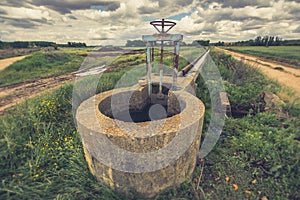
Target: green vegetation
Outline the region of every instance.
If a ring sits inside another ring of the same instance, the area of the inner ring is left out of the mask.
[[[212,43],[212,45],[217,46],[258,46],[298,46],[300,45],[300,41],[299,39],[293,40],[284,40],[278,36],[272,36],[266,35],[264,36],[257,36],[256,38],[242,41],[233,42],[225,43],[224,41],[220,41],[216,43]]]
[[[288,117],[280,117],[275,113],[270,112],[266,113],[258,109],[260,104],[258,96],[263,91],[274,91],[278,86],[244,64],[236,62],[229,56],[212,51],[212,56],[225,82],[225,86],[232,104],[232,109],[238,111],[242,109],[248,112],[243,118],[228,117],[222,135],[214,149],[200,164],[196,169],[192,178],[179,186],[163,191],[153,199],[260,199],[265,196],[269,199],[300,199],[299,191],[300,185],[298,178],[300,173],[299,157],[300,159],[300,140],[300,105],[295,102],[287,103],[284,107]],[[7,114],[0,118],[0,179],[0,199],[136,199],[135,193],[129,193],[127,197],[123,194],[114,191],[95,179],[90,173],[86,164],[80,138],[76,130],[71,110],[72,95],[73,85],[66,85],[52,93],[30,100],[14,108]],[[98,84],[98,92],[112,89],[121,77],[131,67],[127,64],[127,67],[119,68],[112,72],[103,74]],[[209,92],[203,79],[199,77],[198,81],[197,95],[206,105],[207,110],[205,120],[204,136],[207,129],[211,104]],[[210,69],[210,61],[204,68]],[[88,88],[91,80],[85,80]],[[129,62],[134,62],[141,58],[137,58]],[[124,64],[125,60],[118,65]]]
[[[249,112],[256,113],[260,112],[262,110],[263,100],[260,96],[263,91],[269,91],[274,92],[278,91],[280,87],[276,83],[272,82],[265,77],[257,68],[249,66],[237,61],[233,60],[230,55],[227,55],[216,51],[213,55],[215,62],[218,66],[223,78],[225,81],[225,86],[226,90],[229,94],[229,98],[232,109],[233,114],[237,113],[238,114],[248,114]]]
[[[262,102],[258,95],[265,91],[269,91],[276,92],[278,87],[276,84],[263,77],[259,72],[244,64],[235,62],[231,57],[217,52],[213,52],[212,56],[225,80],[226,91],[228,92],[233,111],[245,110],[248,114],[242,118],[234,118],[230,117],[226,121],[222,135],[214,149],[205,159],[206,165],[203,171],[203,175],[201,185],[207,199],[259,199],[265,196],[269,199],[298,199],[300,196],[298,189],[300,185],[298,179],[300,171],[299,161],[300,147],[299,141],[300,137],[299,122],[300,117],[299,104],[292,104],[288,103],[289,107],[286,111],[289,117],[283,117],[271,112],[261,112]],[[198,171],[195,177],[200,176]],[[204,196],[200,191],[199,196]],[[238,70],[228,70],[233,68]]]
[[[182,46],[184,47],[180,47],[180,51],[179,52],[180,56],[186,59],[190,62],[191,62],[197,58],[198,58],[200,54],[203,54],[206,50],[204,48],[194,47],[188,47]]]
[[[67,85],[49,95],[27,102],[23,106],[16,108],[12,115],[7,115],[1,118],[0,126],[1,130],[0,143],[1,143],[0,156],[1,156],[0,163],[1,167],[0,176],[2,181],[0,187],[0,199],[52,199],[56,198],[61,199],[84,199],[88,198],[99,199],[121,199],[122,195],[118,195],[113,191],[109,190],[106,186],[99,184],[89,172],[86,166],[82,150],[81,142],[75,128],[74,122],[72,118],[71,109],[72,86]]]
[[[89,53],[95,48],[90,48],[86,47],[88,48],[59,48],[59,51],[65,53],[71,54],[84,55],[88,55],[88,53]]]
[[[0,40],[0,49],[5,49],[14,48],[18,49],[19,48],[31,48],[50,47],[56,47],[54,48],[61,47],[84,47],[88,46],[84,43],[78,42],[69,42],[66,44],[56,44],[55,42],[41,41],[23,41],[5,42]]]
[[[136,65],[145,64],[146,60],[146,57],[144,49],[136,54],[126,54],[122,55],[122,52],[114,52],[108,55],[102,52],[92,51],[92,48],[62,48],[58,51],[44,52],[36,52],[22,60],[15,62],[0,73],[0,86],[2,86],[40,78],[66,74],[78,70],[82,63],[85,68],[88,68],[104,65],[111,66],[106,72],[111,72],[116,71],[120,68],[125,68]],[[179,59],[179,70],[185,66],[197,56],[201,50],[197,48],[193,50],[185,49],[182,51],[187,55],[187,60],[181,56]],[[173,55],[170,51],[174,49],[168,49],[165,53],[164,65],[168,66],[171,70],[173,66]],[[155,50],[155,58],[154,65],[155,63],[154,71],[157,70],[159,59],[159,50]],[[89,59],[83,63],[85,57]]]
[[[231,47],[226,47],[226,49],[250,55],[268,59],[284,63],[289,65],[292,67],[300,69],[300,46],[277,46],[267,47],[247,46],[229,46]]]
[[[0,41],[0,49],[11,48],[25,48],[42,47],[52,47],[56,45],[54,42],[38,41],[22,41],[6,42]]]
[[[121,68],[126,68],[129,66],[133,66],[138,67],[136,66],[142,65],[144,65],[140,67],[145,67],[146,61],[146,54],[144,49],[137,49],[141,52],[134,54],[125,54],[118,57],[110,63],[108,65],[112,67],[107,70],[108,72],[117,71]],[[199,56],[199,54],[203,53],[204,51],[203,49],[197,48],[182,48],[180,53],[181,55],[179,58],[178,62],[178,66],[179,70],[180,70],[191,62]],[[173,48],[167,47],[166,46],[164,53],[164,73],[173,73],[174,59]],[[152,62],[153,66],[152,72],[155,73],[159,73],[160,55],[160,49],[155,49],[154,52],[154,61]],[[166,67],[168,68],[166,71]]]
[[[16,62],[11,65],[2,71],[0,75],[0,86],[21,82],[25,81],[32,80],[42,77],[47,77],[56,75],[60,75],[72,72],[78,69],[83,61],[83,57],[79,56],[75,54],[69,54],[56,51],[54,52],[38,52],[31,55],[22,60]]]

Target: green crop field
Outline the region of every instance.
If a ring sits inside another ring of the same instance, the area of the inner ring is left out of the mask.
[[[268,59],[284,63],[292,67],[300,69],[300,46],[271,46],[267,47],[255,46],[232,46],[228,47],[225,47],[226,49],[250,55]]]
[[[0,86],[7,85],[20,82],[37,79],[37,78],[46,77],[57,75],[61,75],[75,71],[79,68],[84,58],[74,53],[67,53],[59,51],[53,52],[37,52],[30,55],[22,60],[16,62],[4,69],[0,74]]]
[[[115,68],[116,69],[110,68],[109,71],[116,70],[117,68],[142,64],[145,64],[146,60],[145,50],[139,53],[130,55],[124,54],[120,51],[102,52],[92,51],[92,48],[61,48],[60,50],[48,52],[37,52],[32,54],[21,60],[14,63],[5,69],[0,74],[0,86],[8,85],[25,81],[34,80],[40,78],[61,75],[77,71],[83,63],[85,68],[89,68],[102,65],[104,64]],[[193,48],[183,48],[181,53],[182,55],[179,59],[179,69],[181,69],[194,60],[202,52],[204,52],[203,49]],[[165,51],[164,65],[171,68],[173,65],[173,49],[168,47]],[[156,48],[154,64],[159,64],[159,50]],[[87,62],[82,62],[87,58]],[[127,52],[131,50],[127,48]],[[155,69],[157,73],[157,69]]]
[[[300,163],[300,105],[296,101],[288,102],[281,106],[285,115],[279,115],[274,111],[264,112],[259,108],[263,103],[260,97],[261,93],[265,91],[279,93],[281,89],[277,84],[269,80],[256,70],[240,62],[237,62],[229,56],[218,52],[211,52],[212,59],[203,66],[208,71],[215,62],[224,81],[225,88],[228,93],[234,115],[226,119],[225,126],[218,142],[210,154],[202,160],[191,178],[182,184],[166,189],[153,198],[157,200],[172,199],[266,199],[300,199],[299,187]],[[84,156],[81,140],[76,128],[72,114],[72,98],[73,84],[67,84],[52,92],[29,100],[15,107],[0,118],[0,199],[114,199],[143,199],[134,192],[130,192],[126,195],[115,191],[96,179],[89,171]],[[116,68],[102,75],[98,84],[98,92],[113,89],[118,80],[130,69],[130,65],[138,65],[145,61],[143,56],[130,55],[126,58],[122,57],[115,61]],[[211,103],[210,92],[203,78],[199,76],[197,83],[197,97],[203,101],[206,107],[203,133],[205,137],[210,119],[211,109]],[[89,81],[87,81],[84,92],[88,92]],[[231,71],[232,64],[238,71]],[[243,111],[243,116],[234,114]]]

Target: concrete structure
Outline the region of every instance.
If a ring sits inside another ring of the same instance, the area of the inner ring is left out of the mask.
[[[196,164],[196,160],[199,149],[203,118],[205,109],[203,103],[197,98],[184,90],[171,92],[167,87],[163,87],[164,95],[164,101],[160,98],[156,98],[157,93],[153,93],[149,98],[148,91],[148,86],[142,87],[136,85],[132,88],[124,88],[105,92],[97,95],[83,102],[78,109],[76,118],[78,125],[78,129],[81,135],[87,162],[91,172],[99,179],[114,188],[125,192],[129,190],[133,189],[145,197],[152,197],[158,192],[168,187],[180,184],[191,176]],[[151,103],[153,105],[159,104],[166,107],[167,118],[152,121],[136,122],[127,122],[126,119],[122,119],[122,115],[117,116],[128,106],[131,111],[140,111]],[[158,169],[151,170],[147,169],[138,173],[129,171],[137,171],[133,165],[137,163],[142,165],[139,160],[135,160],[127,153],[138,153],[146,156],[141,159],[149,166],[153,162],[159,162],[157,157],[161,157],[161,160],[173,160],[171,163]],[[105,139],[124,151],[119,151],[116,156],[111,149],[104,148],[105,144]],[[147,154],[154,153],[160,149],[166,149],[168,150],[157,153],[155,157],[147,157]],[[115,96],[119,101],[116,108],[112,108],[112,101]],[[123,164],[119,166],[113,166],[112,159]],[[129,106],[126,102],[127,96],[130,97]],[[117,119],[113,116],[114,111],[116,113]],[[174,142],[176,137],[181,139]],[[153,89],[159,85],[153,85]]]
[[[164,20],[150,22],[158,30],[159,34],[143,36],[143,40],[147,42],[147,77],[132,87],[111,90],[94,96],[81,103],[76,112],[76,121],[82,140],[86,159],[90,170],[97,178],[115,189],[125,192],[133,189],[145,197],[151,197],[165,188],[178,185],[191,177],[195,167],[199,148],[205,108],[203,104],[195,95],[195,81],[199,73],[199,69],[208,52],[194,61],[186,72],[178,74],[179,44],[183,37],[179,34],[166,34],[176,23]],[[172,76],[163,76],[163,41],[171,41],[174,45],[174,65]],[[152,74],[152,63],[154,54],[153,47],[158,40],[161,45],[160,70],[158,75]]]

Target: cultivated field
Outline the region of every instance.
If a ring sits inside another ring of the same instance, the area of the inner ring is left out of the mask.
[[[284,63],[292,67],[300,69],[300,46],[271,46],[267,47],[253,46],[233,46],[229,47],[225,47],[225,50],[226,49],[250,55],[268,59],[273,61],[277,61],[283,63]]]
[[[257,70],[218,51],[211,51],[212,58],[203,66],[203,70],[209,70],[212,65],[216,64],[224,81],[225,88],[229,97],[233,116],[227,118],[222,134],[217,144],[207,157],[200,160],[191,179],[176,187],[172,187],[158,194],[154,199],[294,199],[300,199],[299,187],[300,162],[300,105],[286,97],[284,104],[276,104],[273,109],[268,109],[262,94],[267,93],[276,94],[280,96],[287,95],[285,90],[276,83],[267,78]],[[86,163],[80,137],[75,125],[72,113],[72,99],[73,83],[69,82],[54,90],[28,100],[5,112],[0,118],[0,169],[0,199],[143,199],[130,190],[127,195],[112,190],[107,186],[97,180],[90,172]],[[66,75],[76,72],[80,67],[87,50],[67,49],[60,52],[37,53],[27,57],[23,61],[19,61],[1,72],[1,84],[8,86],[24,76],[23,81],[38,79],[42,76],[54,76],[65,73]],[[97,60],[101,65],[107,63],[99,58],[110,59],[107,69],[98,82],[97,93],[113,89],[120,78],[134,66],[145,69],[145,55],[143,51],[114,58],[119,52],[101,52],[102,57],[90,57],[90,61]],[[206,109],[203,133],[203,137],[206,134],[210,119],[212,105],[209,91],[203,78],[199,76],[197,83],[197,97],[204,102]],[[193,51],[183,48],[180,53],[194,56],[202,54],[203,50]],[[180,58],[180,68],[184,67],[190,61]],[[167,66],[171,66],[172,61],[171,56],[164,61]],[[85,86],[85,92],[89,92],[89,81]],[[95,67],[87,64],[86,69]],[[133,83],[127,83],[132,84],[136,81],[131,73]],[[93,75],[91,80],[100,75]],[[15,72],[19,78],[14,77]]]

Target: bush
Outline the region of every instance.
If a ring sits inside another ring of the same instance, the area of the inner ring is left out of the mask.
[[[237,113],[241,113],[244,115],[250,112],[255,113],[260,112],[263,103],[261,97],[262,92],[272,90],[270,91],[275,92],[278,90],[279,86],[275,83],[267,79],[258,69],[253,66],[250,66],[242,62],[235,61],[231,56],[218,52],[212,52],[212,57],[217,65],[225,81],[225,87],[228,94],[229,100],[232,108],[233,114]]]

